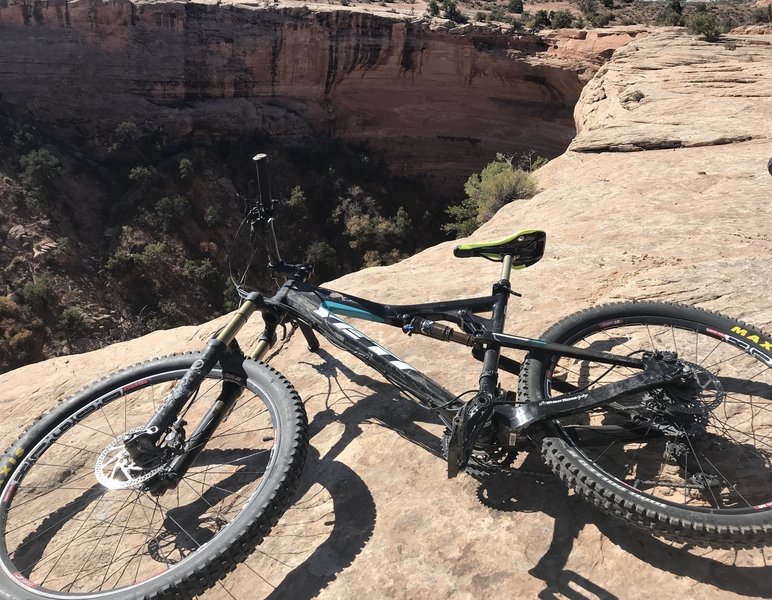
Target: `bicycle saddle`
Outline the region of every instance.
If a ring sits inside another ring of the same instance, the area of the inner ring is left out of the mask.
[[[546,232],[539,230],[523,230],[503,239],[488,242],[470,243],[460,245],[454,248],[454,256],[461,258],[480,256],[492,261],[501,262],[504,256],[511,255],[513,258],[512,267],[520,269],[533,265],[541,259],[544,252],[546,240]]]

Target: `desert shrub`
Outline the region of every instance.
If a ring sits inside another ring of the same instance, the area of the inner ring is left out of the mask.
[[[127,273],[133,266],[135,255],[123,248],[117,248],[113,254],[109,256],[104,266],[112,277],[120,277]]]
[[[20,158],[19,163],[22,169],[20,179],[24,192],[25,201],[31,210],[40,209],[39,202],[50,200],[53,194],[55,183],[62,170],[61,163],[52,153],[45,149],[38,149],[30,152]]]
[[[174,300],[166,299],[159,302],[154,315],[148,320],[148,325],[151,330],[163,329],[177,326],[186,322],[186,315]]]
[[[483,22],[487,21],[488,17],[488,14],[482,11],[477,11],[475,14],[475,21],[479,22]]]
[[[668,0],[664,6],[657,15],[656,22],[661,25],[679,26],[683,25],[683,8],[680,0]]]
[[[143,267],[155,267],[160,266],[163,262],[164,255],[166,251],[166,245],[162,242],[149,243],[136,257],[134,262]]]
[[[702,35],[707,41],[713,41],[719,38],[721,33],[717,20],[712,14],[705,12],[696,12],[687,18],[687,27],[689,32],[696,35]]]
[[[557,10],[554,14],[551,20],[552,27],[555,29],[566,28],[571,27],[573,20],[573,15],[569,11],[563,10]]]
[[[522,14],[524,9],[523,0],[510,0],[507,7],[510,12],[517,14]]]
[[[181,180],[187,180],[191,178],[194,174],[194,167],[192,161],[186,158],[179,161],[179,172]]]
[[[528,22],[527,26],[533,29],[538,29],[550,25],[549,15],[546,10],[538,10]]]
[[[593,27],[607,27],[612,17],[607,13],[598,13],[593,15],[590,22]]]
[[[25,322],[25,317],[20,307],[7,296],[0,296],[0,368],[4,369],[17,366],[29,360],[35,350],[34,327],[40,323],[32,324]]]
[[[135,183],[140,186],[144,186],[151,181],[153,174],[152,170],[146,167],[142,166],[138,166],[130,169],[128,176],[129,180]]]
[[[503,206],[514,200],[532,197],[536,192],[536,184],[529,173],[513,166],[511,158],[498,153],[496,159],[483,168],[481,172],[472,174],[464,185],[467,198],[458,205],[448,208],[447,213],[451,220],[442,227],[446,231],[455,233],[457,237],[467,236],[479,226],[488,220]]]
[[[156,204],[153,212],[145,217],[150,225],[158,227],[164,231],[168,231],[181,223],[188,209],[188,202],[185,197],[177,195],[172,197],[162,197]]]
[[[489,17],[491,21],[505,22],[508,17],[506,12],[504,8],[500,6],[496,6],[491,9]]]
[[[22,168],[21,179],[22,183],[28,187],[41,187],[50,185],[61,172],[61,163],[52,153],[45,149],[39,149],[32,151],[21,157],[19,161]]]
[[[221,205],[214,205],[214,204],[207,207],[205,211],[204,217],[204,221],[207,226],[211,228],[215,228],[223,223],[223,213]]]
[[[456,0],[442,0],[442,13],[444,17],[457,23],[463,23],[467,22],[466,16],[462,13],[458,7]]]
[[[80,308],[73,306],[71,306],[64,309],[59,317],[58,324],[63,331],[67,339],[72,339],[79,336],[84,332],[86,323],[84,314]]]
[[[24,284],[16,293],[22,303],[30,307],[37,312],[50,308],[55,300],[55,293],[52,285],[50,281],[47,277],[41,277],[34,281]]]
[[[210,259],[203,259],[201,260],[186,260],[183,266],[183,274],[197,284],[207,289],[211,289],[215,287],[219,287],[221,278],[220,274],[217,268]]]
[[[597,0],[578,0],[577,5],[579,9],[587,18],[590,18],[597,13]]]
[[[761,24],[766,23],[772,22],[772,4],[770,4],[765,7],[757,8],[753,11],[752,16],[753,22]]]
[[[429,0],[427,7],[427,13],[431,16],[439,16],[440,12],[440,4],[435,0]]]
[[[129,121],[124,121],[117,126],[112,135],[111,143],[107,149],[111,152],[115,152],[129,145],[134,144],[141,138],[142,133],[136,123]]]

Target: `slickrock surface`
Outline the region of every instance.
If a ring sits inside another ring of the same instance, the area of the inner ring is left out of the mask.
[[[448,481],[445,463],[437,456],[441,429],[430,413],[399,397],[369,369],[324,343],[318,356],[305,352],[298,334],[270,360],[300,389],[311,419],[312,449],[300,499],[258,551],[205,598],[402,598],[657,598],[661,599],[769,597],[772,550],[732,552],[681,548],[655,539],[599,514],[563,488],[533,454],[523,458],[523,470],[496,481],[486,490],[466,475]],[[622,49],[585,90],[575,116],[581,131],[568,152],[537,172],[543,192],[532,199],[507,206],[473,236],[477,240],[492,239],[529,226],[548,231],[548,252],[540,263],[516,275],[512,285],[525,296],[510,305],[510,329],[535,335],[567,313],[601,302],[639,297],[684,302],[726,312],[772,330],[769,284],[772,274],[772,179],[766,169],[772,150],[772,49],[770,37],[737,37],[735,50],[695,40],[677,31],[662,31]],[[5,416],[0,432],[7,442],[38,412],[107,370],[155,355],[196,348],[220,323],[156,333],[88,355],[60,358],[0,376],[0,404]],[[331,287],[386,302],[405,303],[484,294],[499,272],[489,262],[453,259],[448,242],[390,267],[371,269],[336,280]],[[362,326],[408,361],[456,391],[472,388],[480,368],[465,352],[439,342],[405,337],[395,329],[379,336],[377,327]],[[258,334],[257,324],[239,339],[247,347]]]

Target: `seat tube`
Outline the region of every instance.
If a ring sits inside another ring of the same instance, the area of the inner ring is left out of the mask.
[[[492,329],[495,334],[503,332],[509,295],[509,278],[512,262],[512,256],[505,256],[502,267],[501,279],[494,287],[494,294],[495,300],[492,310]],[[483,369],[480,379],[480,392],[492,399],[495,395],[498,382],[498,366],[501,348],[497,345],[488,344],[483,357]]]

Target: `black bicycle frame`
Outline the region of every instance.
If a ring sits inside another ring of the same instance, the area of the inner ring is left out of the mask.
[[[358,318],[400,328],[407,333],[415,333],[468,345],[477,350],[474,354],[483,361],[479,394],[486,394],[505,405],[495,409],[504,415],[511,431],[520,431],[539,420],[580,412],[596,406],[675,381],[684,376],[683,367],[672,357],[651,357],[637,358],[616,355],[502,333],[509,294],[508,281],[495,283],[492,296],[410,305],[391,305],[379,303],[291,279],[265,304],[276,308],[267,310],[267,332],[260,339],[269,340],[281,318],[272,312],[283,313],[299,324],[312,350],[318,345],[310,330],[316,331],[336,346],[349,352],[380,373],[389,381],[424,405],[436,411],[448,426],[462,404],[459,398],[351,325],[339,316]],[[640,369],[641,373],[620,382],[599,387],[587,392],[578,390],[542,401],[517,406],[502,399],[498,389],[498,369],[513,370],[515,361],[508,360],[505,366],[499,365],[501,347],[572,357]],[[434,321],[446,321],[458,325],[461,330],[443,326]],[[484,312],[491,312],[490,319],[478,315]]]

